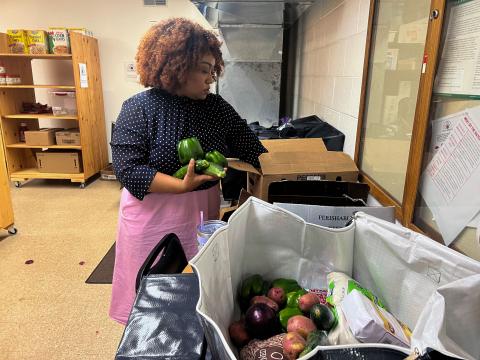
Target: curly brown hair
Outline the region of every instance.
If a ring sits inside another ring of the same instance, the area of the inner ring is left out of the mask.
[[[220,48],[221,43],[214,33],[203,28],[198,24],[184,18],[174,18],[162,21],[150,28],[140,42],[136,56],[137,70],[140,76],[140,83],[146,87],[157,87],[173,93],[187,80],[188,73],[197,66],[202,56],[209,53],[215,58],[215,65],[213,70],[218,77],[222,73],[224,64]]]

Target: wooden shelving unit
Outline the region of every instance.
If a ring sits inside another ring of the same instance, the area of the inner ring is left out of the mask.
[[[18,171],[11,175],[11,180],[15,180],[19,181],[22,179],[69,179],[73,182],[80,182],[84,181],[84,174],[80,173],[81,174],[73,174],[67,173],[69,174],[59,173],[47,173],[39,172],[37,168],[29,168]]]
[[[13,225],[14,223],[14,217],[9,184],[7,170],[5,161],[1,160],[5,158],[4,148],[1,136],[0,138],[0,229],[6,229],[12,234],[16,233],[16,230]]]
[[[0,89],[33,89],[37,88],[48,89],[72,90],[76,90],[75,86],[63,85],[62,85],[0,85]],[[0,57],[2,56],[0,53]]]
[[[60,59],[58,60],[72,59],[72,55],[70,54],[18,54],[4,53],[3,52],[2,57],[7,58],[16,58],[41,59]]]
[[[78,120],[78,117],[74,115],[69,115],[55,116],[52,114],[12,114],[14,115],[9,115],[3,116],[3,118],[8,119],[43,119],[41,118],[47,119],[51,119],[72,120]]]
[[[4,64],[8,72],[19,74],[22,80],[22,85],[0,85],[0,126],[7,167],[8,178],[19,186],[21,182],[30,179],[66,179],[80,183],[83,188],[85,182],[108,164],[108,155],[105,124],[103,96],[99,60],[98,43],[96,39],[76,33],[70,33],[71,54],[62,55],[50,54],[12,54],[8,53],[6,34],[0,32],[0,59]],[[81,146],[52,145],[48,146],[30,146],[20,142],[18,131],[21,122],[27,123],[29,130],[38,129],[40,119],[52,119],[76,121],[80,132]],[[76,91],[77,115],[55,116],[51,114],[21,114],[22,102],[35,102],[35,89],[50,89]],[[49,149],[72,151],[77,151],[81,153],[83,172],[78,174],[48,173],[38,172],[35,153]],[[74,81],[74,85],[66,84],[33,84],[32,63],[34,59],[51,60],[66,60],[71,62]],[[88,87],[81,87],[79,69],[79,64],[86,64],[88,79]]]
[[[16,144],[12,144],[6,145],[6,148],[14,148],[18,149],[21,148],[27,149],[27,148],[48,149],[72,149],[81,150],[83,146],[79,145],[50,145],[46,146],[34,145],[27,145],[24,143],[14,143]]]

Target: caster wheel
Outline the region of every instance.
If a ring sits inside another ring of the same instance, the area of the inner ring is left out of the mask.
[[[8,228],[8,230],[7,230],[9,234],[13,235],[17,233],[17,229],[16,228],[12,226],[13,227]]]
[[[84,189],[85,187],[85,183],[81,183],[80,186],[81,189]]]
[[[20,188],[21,187],[21,183],[19,181],[15,181],[15,187]]]

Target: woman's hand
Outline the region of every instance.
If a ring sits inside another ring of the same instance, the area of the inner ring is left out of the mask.
[[[200,175],[195,173],[195,160],[191,159],[189,163],[187,173],[184,178],[182,184],[185,192],[192,191],[202,184],[208,181],[214,181],[219,179],[215,177],[208,175]]]

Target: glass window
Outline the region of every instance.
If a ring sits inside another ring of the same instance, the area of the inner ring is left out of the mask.
[[[460,219],[466,226],[456,229],[451,220],[459,214],[471,214],[477,210],[469,204],[471,199],[480,199],[480,179],[474,177],[480,166],[480,142],[471,131],[464,131],[463,124],[480,130],[480,84],[479,80],[480,58],[480,0],[472,1],[447,1],[442,35],[440,61],[436,76],[429,117],[429,125],[426,136],[422,164],[422,175],[428,174],[433,181],[425,182],[423,176],[420,180],[413,218],[413,223],[431,237],[449,244],[453,242],[455,248],[480,261],[480,247],[476,238],[476,229],[480,227],[480,214],[464,216]],[[440,219],[435,219],[435,212],[427,205],[446,201]],[[474,190],[462,194],[462,189],[470,189]]]
[[[376,4],[372,35],[365,105],[359,151],[359,164],[362,171],[401,204],[403,195],[414,118],[428,23],[430,0],[415,0],[397,1],[379,0]]]

